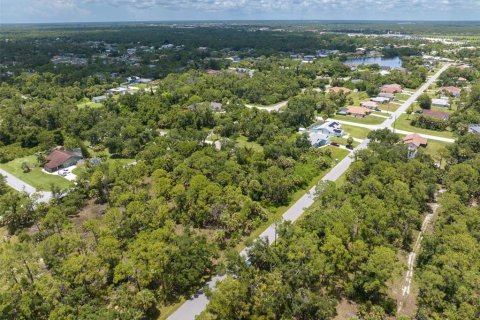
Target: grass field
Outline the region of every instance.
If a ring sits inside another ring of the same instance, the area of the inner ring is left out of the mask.
[[[382,110],[384,110],[392,112],[396,111],[400,106],[401,105],[393,103],[390,103],[386,104],[379,104],[378,107]]]
[[[241,147],[252,148],[252,150],[257,151],[263,151],[263,147],[259,144],[255,142],[252,142],[248,141],[248,138],[244,136],[240,136],[236,139],[237,145],[237,146]]]
[[[359,118],[351,116],[348,116],[336,115],[331,119],[335,119],[347,121],[357,123],[365,124],[369,124],[373,125],[380,124],[386,120],[383,118],[368,116],[364,118]]]
[[[0,164],[0,168],[8,172],[28,184],[41,191],[51,191],[52,184],[63,189],[71,187],[72,183],[64,178],[57,175],[50,175],[43,172],[41,170],[38,166],[38,164],[35,156],[27,156],[29,157],[19,158],[4,164]],[[21,166],[25,161],[31,169],[31,171],[27,173],[24,173]]]
[[[399,100],[405,101],[409,99],[407,98],[410,98],[410,96],[406,94],[401,93],[397,93],[396,95],[395,93],[395,98]]]
[[[431,135],[448,138],[454,138],[454,134],[450,131],[437,131],[419,128],[411,125],[410,121],[414,115],[410,115],[410,120],[406,118],[409,116],[405,114],[402,114],[396,121],[394,124],[395,129],[396,129],[420,133]]]
[[[347,125],[343,124],[342,127],[343,130],[351,135],[352,137],[360,139],[365,139],[370,131],[369,129],[365,128]]]
[[[96,103],[91,101],[86,98],[83,101],[78,104],[77,103],[77,107],[81,109],[84,108],[88,107],[89,108],[98,108],[103,107],[103,104],[101,103]]]

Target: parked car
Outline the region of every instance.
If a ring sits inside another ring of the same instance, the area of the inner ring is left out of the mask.
[[[353,150],[354,149],[353,145],[347,145],[346,148],[350,150]]]
[[[331,142],[330,145],[338,147],[340,146],[340,144],[335,142]]]
[[[424,113],[423,112],[423,110],[417,110],[413,113],[420,114]]]

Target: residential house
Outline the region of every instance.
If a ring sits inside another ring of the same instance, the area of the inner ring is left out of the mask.
[[[308,134],[308,138],[312,146],[316,147],[320,147],[326,145],[330,143],[329,137],[321,133],[315,132],[309,132]]]
[[[334,121],[329,121],[322,123],[313,125],[310,129],[310,131],[320,133],[326,135],[324,136],[333,137],[343,137],[345,134],[341,127],[341,126],[338,122]]]
[[[348,108],[347,106],[347,115],[350,115],[356,117],[365,117],[371,113],[372,112],[369,108],[353,106],[349,106]]]
[[[391,98],[383,97],[373,97],[375,98],[371,98],[372,103],[373,102],[382,104],[387,103],[391,101]]]
[[[215,102],[211,102],[210,105],[211,108],[213,112],[221,112],[223,111],[223,107],[222,103]]]
[[[444,87],[441,87],[440,90],[441,92],[445,92],[448,93],[454,97],[459,97],[461,93],[462,89],[458,87],[452,86],[448,86]]]
[[[397,84],[388,84],[381,87],[381,92],[383,93],[387,93],[391,94],[400,93],[402,92],[402,86]]]
[[[411,133],[413,134],[409,134],[403,138],[403,143],[406,144],[412,144],[418,148],[419,147],[426,147],[428,143],[428,141],[426,138],[422,137],[416,133]]]
[[[102,96],[97,96],[92,98],[91,101],[95,103],[99,103],[107,99],[107,96],[105,95],[100,95]]]
[[[45,170],[49,172],[55,172],[63,168],[66,168],[74,165],[78,163],[82,158],[81,152],[77,150],[73,151],[68,151],[61,149],[56,149],[50,153],[47,157],[47,162],[44,167]]]
[[[364,101],[359,104],[363,107],[364,107],[375,110],[378,109],[378,103],[374,101]]]
[[[422,114],[433,118],[438,119],[445,121],[449,119],[450,115],[449,113],[441,111],[431,110],[423,110]]]
[[[222,72],[218,70],[208,69],[206,72],[207,74],[212,75],[217,75],[222,73]]]
[[[480,124],[470,124],[468,130],[469,133],[478,134],[480,135]]]
[[[378,96],[384,98],[388,98],[389,100],[393,100],[395,98],[395,94],[391,93],[380,92]]]
[[[347,94],[351,93],[351,90],[347,88],[343,87],[332,87],[328,89],[328,92],[333,93],[331,92],[336,93],[344,92],[342,93]]]
[[[413,133],[408,135],[403,138],[403,143],[408,146],[408,158],[411,159],[415,157],[417,152],[420,147],[426,147],[428,142],[426,138],[424,138],[419,135],[415,133]]]
[[[449,100],[443,99],[432,99],[432,105],[434,106],[445,107],[449,107],[450,105],[448,101]]]

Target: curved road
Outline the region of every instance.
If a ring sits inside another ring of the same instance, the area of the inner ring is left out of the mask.
[[[33,187],[12,175],[4,170],[0,169],[0,175],[3,175],[5,177],[7,185],[20,192],[24,192],[31,196],[34,194],[38,194],[39,196],[38,202],[48,203],[52,198],[52,192],[38,191]]]

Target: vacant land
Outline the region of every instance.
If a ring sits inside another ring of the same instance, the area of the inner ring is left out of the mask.
[[[263,147],[259,144],[255,142],[252,142],[248,141],[248,138],[244,136],[240,136],[236,139],[237,145],[237,146],[241,147],[250,148],[254,151],[263,151]]]
[[[351,116],[336,115],[331,119],[336,119],[346,121],[358,123],[365,124],[375,125],[380,124],[386,120],[383,118],[371,116],[367,116],[364,118],[359,118]]]
[[[396,129],[420,133],[442,137],[449,138],[454,138],[454,134],[450,131],[438,131],[425,129],[417,127],[411,125],[410,122],[414,115],[410,115],[410,119],[407,119],[408,115],[404,114],[402,114],[396,121],[394,124],[394,128]]]
[[[354,138],[361,139],[366,139],[368,134],[370,131],[369,129],[361,127],[346,125],[342,125],[342,129]]]
[[[89,100],[85,98],[81,103],[77,104],[77,107],[81,109],[84,108],[98,108],[103,107],[103,104],[101,103],[96,103]]]
[[[25,182],[40,191],[51,191],[53,185],[62,189],[71,187],[71,182],[58,175],[52,175],[44,173],[38,165],[37,161],[35,156],[27,156],[29,157],[19,158],[4,164],[0,164],[0,168],[6,171]],[[31,171],[27,173],[24,173],[22,167],[22,163],[26,163]]]

